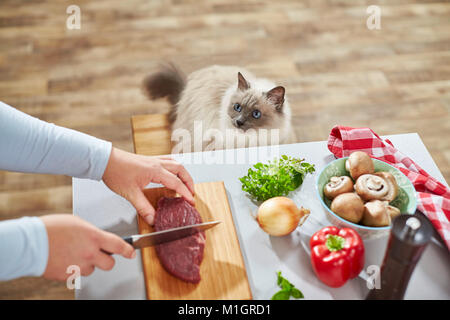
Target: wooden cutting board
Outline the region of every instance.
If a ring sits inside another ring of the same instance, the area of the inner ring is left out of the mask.
[[[203,261],[200,267],[201,281],[197,284],[186,283],[169,274],[161,265],[153,247],[145,248],[141,250],[144,273],[145,277],[147,298],[163,300],[168,299],[252,299],[251,293],[243,260],[225,189],[223,182],[210,182],[195,184],[195,206],[204,221],[222,220],[222,223],[211,229],[206,231],[206,241]],[[166,188],[154,188],[145,190],[145,195],[156,209],[157,201],[163,196],[171,197],[176,196],[175,192]],[[144,220],[138,217],[139,233],[147,233],[155,231]]]

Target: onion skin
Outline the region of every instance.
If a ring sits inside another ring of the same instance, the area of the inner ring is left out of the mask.
[[[267,234],[274,236],[284,236],[289,234],[295,230],[299,224],[300,221],[304,216],[309,214],[309,210],[303,208],[299,209],[293,200],[285,197],[275,197],[267,200],[261,204],[258,210],[257,218],[256,218],[259,225]]]

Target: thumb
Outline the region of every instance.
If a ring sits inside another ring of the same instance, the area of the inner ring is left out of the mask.
[[[146,197],[141,189],[137,188],[132,194],[128,200],[130,201],[137,211],[138,214],[151,226],[154,224],[154,220],[155,210],[150,203]]]

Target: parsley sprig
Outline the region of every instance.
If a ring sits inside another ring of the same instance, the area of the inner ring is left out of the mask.
[[[303,182],[304,178],[307,173],[313,173],[315,170],[314,165],[304,162],[305,159],[299,159],[283,155],[280,159],[275,159],[267,164],[259,163],[255,164],[253,168],[249,168],[247,175],[239,179],[242,184],[242,189],[251,195],[252,198],[258,201],[264,201],[270,198],[278,196],[286,196],[289,192],[298,188]]]
[[[296,299],[299,299],[304,298],[303,293],[299,290],[291,283],[285,278],[281,276],[281,271],[277,271],[277,283],[281,290],[276,293],[272,296],[271,300],[289,300],[291,296]]]

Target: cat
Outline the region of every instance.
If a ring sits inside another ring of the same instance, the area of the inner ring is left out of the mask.
[[[201,146],[201,150],[193,149],[196,142],[193,138],[188,142],[190,148],[187,152],[195,151],[216,150],[236,147],[233,143],[229,144],[229,140],[225,141],[223,137],[238,141],[238,147],[290,143],[295,142],[295,135],[291,125],[291,110],[285,94],[285,87],[277,86],[269,80],[257,78],[249,71],[235,66],[223,66],[215,65],[198,70],[186,77],[174,64],[166,64],[157,72],[146,77],[143,83],[143,88],[149,99],[167,98],[172,105],[169,115],[173,134],[178,129],[188,130],[190,137],[195,137]],[[195,125],[202,125],[202,131],[208,133],[202,136],[200,143],[195,134]],[[260,129],[277,129],[274,137],[268,130],[267,140]]]

